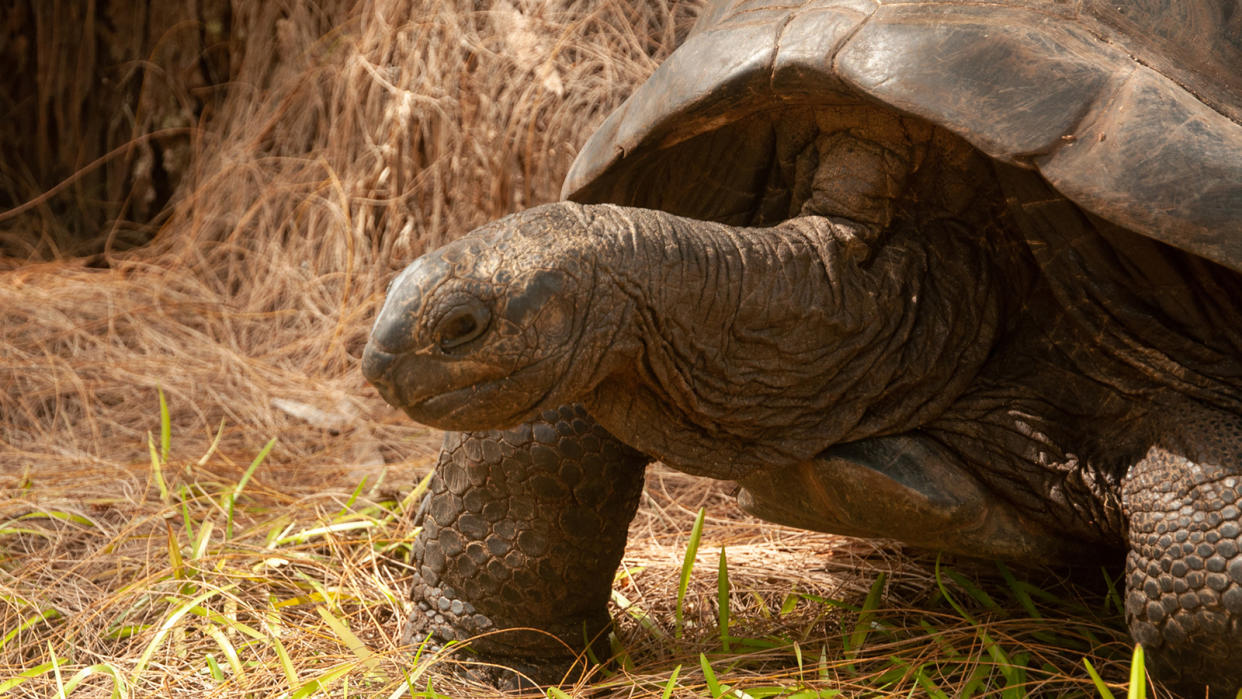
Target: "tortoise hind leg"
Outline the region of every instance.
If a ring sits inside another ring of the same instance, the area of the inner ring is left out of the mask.
[[[1213,412],[1179,425],[1174,437],[1152,447],[1130,471],[1123,482],[1122,497],[1129,523],[1130,550],[1127,559],[1126,617],[1134,638],[1143,645],[1155,676],[1183,696],[1202,696],[1205,684],[1211,688],[1211,696],[1233,696],[1242,686],[1242,446],[1242,417]]]
[[[647,458],[613,438],[578,406],[567,406],[543,413],[537,421],[511,429],[448,434],[421,514],[422,529],[413,546],[414,572],[411,596],[416,605],[405,634],[415,644],[430,636],[433,644],[468,640],[480,660],[517,671],[538,684],[557,684],[581,655],[588,640],[600,658],[608,656],[606,634],[610,621],[607,609],[612,580],[624,550],[629,523],[637,508]],[[503,686],[525,686],[514,674],[489,671],[481,678]]]
[[[742,481],[738,501],[743,509],[763,519],[801,528],[851,536],[892,538],[913,546],[973,556],[1036,563],[1045,563],[1077,558],[1096,548],[1058,533],[994,493],[969,470],[955,453],[925,434],[911,432],[836,445],[814,459],[782,468],[757,470]]]

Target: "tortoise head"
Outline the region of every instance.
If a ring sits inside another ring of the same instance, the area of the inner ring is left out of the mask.
[[[501,219],[414,261],[393,280],[364,352],[362,371],[387,402],[401,408],[416,421],[443,429],[468,430],[517,424],[542,408],[567,402],[563,395],[566,379],[573,375],[569,365],[586,310],[580,294],[591,268],[563,250],[588,223],[573,205],[551,205]]]

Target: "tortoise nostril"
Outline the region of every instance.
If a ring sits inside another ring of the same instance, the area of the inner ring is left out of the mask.
[[[422,302],[422,295],[417,286],[408,285],[391,290],[373,325],[367,348],[390,355],[397,355],[417,348],[416,326],[417,310]]]
[[[468,302],[446,314],[439,322],[436,327],[436,336],[441,350],[448,350],[463,345],[480,336],[487,328],[490,318],[490,314],[486,308],[477,302]]]
[[[377,348],[375,342],[369,342],[364,350],[361,365],[362,372],[367,381],[379,388],[390,384],[388,373],[393,364],[395,356]]]

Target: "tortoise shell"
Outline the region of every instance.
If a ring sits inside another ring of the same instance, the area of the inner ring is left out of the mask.
[[[776,223],[760,184],[788,108],[860,100],[921,118],[954,133],[993,159],[1036,171],[1059,192],[1093,215],[1242,272],[1242,10],[1231,0],[1146,0],[1122,4],[1100,0],[1012,0],[1008,2],[829,0],[789,3],[772,0],[726,0],[709,6],[683,45],[589,138],[564,183],[563,196],[580,201],[621,203],[733,223]]]

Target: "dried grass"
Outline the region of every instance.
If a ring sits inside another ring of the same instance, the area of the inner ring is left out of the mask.
[[[502,0],[483,10],[468,2],[328,0],[317,3],[202,3],[188,20],[174,10],[142,20],[157,36],[115,42],[116,57],[99,56],[87,18],[75,25],[85,34],[28,36],[38,47],[36,111],[62,138],[41,131],[25,151],[19,129],[1,129],[3,196],[21,208],[0,216],[0,371],[0,635],[0,683],[57,656],[77,667],[115,666],[137,695],[276,696],[297,686],[270,641],[243,650],[244,671],[217,683],[201,662],[207,652],[227,666],[217,630],[240,647],[239,623],[279,639],[300,682],[347,667],[354,694],[387,696],[409,665],[395,638],[405,603],[399,552],[408,544],[409,512],[395,504],[431,463],[439,438],[386,408],[358,374],[357,358],[388,278],[415,255],[494,217],[557,197],[560,180],[584,137],[658,64],[689,26],[698,2],[590,0],[578,3]],[[700,504],[710,506],[700,568],[715,566],[711,547],[727,546],[741,632],[755,637],[803,629],[810,665],[838,624],[811,604],[774,614],[791,592],[861,601],[877,571],[889,574],[886,605],[917,605],[933,592],[931,574],[892,548],[771,527],[739,515],[724,487],[664,472],[654,475],[631,537],[623,593],[667,628],[689,525]],[[659,695],[673,663],[694,664],[714,633],[714,576],[696,576],[689,598],[687,644],[671,650],[628,621],[621,633],[640,665],[595,688],[616,696]],[[266,440],[278,445],[250,482],[234,539],[224,539],[222,499]],[[157,386],[168,396],[174,450],[163,472],[175,497],[162,497],[148,455],[148,435],[159,430]],[[800,681],[787,647],[735,671],[732,681]],[[158,645],[158,629],[177,605],[210,592],[197,608],[223,617],[173,627]],[[79,77],[125,65],[126,93],[108,103]],[[313,594],[378,656],[368,666],[305,597]],[[186,64],[179,51],[209,61],[219,84],[178,83],[171,66]],[[345,520],[384,523],[276,545],[282,534]],[[52,696],[59,684],[49,669],[12,690],[16,696]],[[92,99],[130,113],[124,129],[80,109]],[[977,629],[957,619],[944,633],[962,647],[977,643]],[[111,695],[105,671],[87,679],[75,696]],[[152,176],[157,150],[171,191],[160,194]],[[459,682],[447,685],[454,695],[489,695],[491,691]],[[677,693],[703,690],[702,680],[686,680]],[[147,670],[130,677],[154,643]],[[1051,663],[1071,673],[1075,655]],[[188,26],[191,42],[167,28]],[[222,423],[221,443],[207,454]],[[15,40],[0,50],[21,53]]]
[[[691,13],[684,4],[627,4],[606,0],[572,5],[503,2],[488,11],[467,3],[371,1],[314,4],[240,3],[232,9],[233,73],[218,107],[203,110],[192,132],[190,157],[152,243],[135,250],[103,249],[98,256],[31,264],[29,257],[0,259],[0,410],[5,457],[31,466],[64,460],[123,461],[140,455],[156,385],[168,393],[178,434],[207,438],[223,418],[228,426],[226,446],[244,448],[279,434],[285,459],[338,463],[409,456],[408,449],[391,450],[413,428],[388,426],[392,412],[382,408],[355,368],[366,331],[391,273],[421,252],[502,214],[552,199],[580,141],[668,52]],[[69,237],[49,232],[66,191],[3,223],[7,239],[28,240],[31,255],[45,250],[39,241]],[[334,418],[338,432],[371,432],[375,438],[331,435],[276,406],[299,404]],[[360,454],[334,445],[359,443]]]

